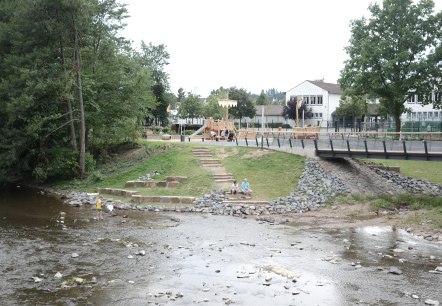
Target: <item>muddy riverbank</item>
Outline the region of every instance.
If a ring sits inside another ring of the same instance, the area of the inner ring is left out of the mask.
[[[2,275],[0,282],[0,305],[144,305],[149,304],[178,305],[201,304],[212,305],[352,305],[358,304],[377,305],[423,305],[442,300],[440,286],[442,274],[437,273],[442,263],[441,243],[408,233],[387,223],[363,220],[351,222],[330,221],[332,217],[304,214],[284,215],[285,220],[256,220],[256,216],[241,218],[206,214],[161,212],[118,211],[116,216],[106,216],[104,221],[93,220],[94,214],[93,206],[71,207],[47,196],[20,194],[2,196],[0,215],[0,268]]]

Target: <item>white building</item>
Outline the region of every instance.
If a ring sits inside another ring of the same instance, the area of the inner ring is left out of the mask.
[[[442,121],[442,110],[434,109],[433,104],[429,104],[423,105],[423,100],[424,96],[415,94],[410,96],[407,100],[406,105],[405,103],[406,108],[410,109],[410,112],[406,113],[401,117],[402,121]],[[434,92],[431,95],[431,101],[436,101],[438,97],[435,96],[440,93]]]
[[[317,126],[319,121],[320,127],[326,127],[328,121],[332,122],[332,115],[338,106],[341,94],[341,90],[339,84],[327,83],[322,80],[310,81],[312,80],[306,80],[286,92],[286,103],[297,96],[301,96],[307,107],[312,109],[313,118],[305,121],[306,125],[312,125]]]
[[[306,80],[286,92],[286,103],[297,96],[301,96],[308,108],[312,108],[313,115],[313,119],[305,121],[305,124],[318,125],[318,121],[322,127],[326,127],[328,122],[334,122],[333,114],[339,106],[339,102],[341,95],[341,90],[339,84],[327,83],[322,80],[318,80],[314,81]],[[410,112],[404,113],[401,118],[402,122],[409,121],[442,121],[442,110],[435,109],[432,104],[423,105],[422,101],[424,97],[416,94],[411,96],[405,104],[406,108],[410,110]],[[431,97],[432,101],[436,101],[436,95],[441,93],[432,92]]]

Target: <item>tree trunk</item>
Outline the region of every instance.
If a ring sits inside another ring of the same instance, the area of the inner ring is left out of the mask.
[[[401,114],[395,114],[395,130],[396,132],[400,132],[401,128],[401,118],[400,120]]]
[[[80,54],[77,29],[75,26],[74,31],[74,69],[76,77],[77,88],[78,92],[78,99],[80,114],[80,149],[79,158],[80,176],[83,178],[85,174],[85,154],[86,156],[85,147],[85,124],[84,105],[83,100],[81,79],[80,70],[81,69],[80,62]]]
[[[74,151],[77,152],[77,145],[75,129],[73,117],[71,100],[68,98],[66,98],[67,107],[69,115],[71,142]],[[65,62],[65,56],[64,41],[64,37],[63,33],[61,33],[60,38],[60,48],[61,58],[62,68],[64,72]]]

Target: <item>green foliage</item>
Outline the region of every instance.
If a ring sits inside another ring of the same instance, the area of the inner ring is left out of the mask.
[[[123,20],[126,16],[126,9],[115,0],[93,1],[89,0],[67,1],[40,0],[28,2],[5,0],[0,3],[0,98],[2,104],[0,111],[0,132],[2,136],[0,147],[0,180],[8,180],[33,177],[39,180],[70,177],[79,174],[78,152],[80,109],[84,109],[85,117],[86,150],[93,153],[97,147],[107,147],[116,143],[135,140],[141,123],[146,118],[167,118],[166,110],[170,99],[175,99],[166,92],[168,85],[167,76],[162,69],[169,58],[164,46],[142,46],[151,51],[149,60],[142,62],[138,53],[133,50],[126,40],[120,38],[117,32],[123,28]],[[73,61],[74,53],[78,49],[82,61],[78,67],[82,83],[83,108],[78,104],[79,90],[76,81],[76,74],[72,67],[77,66]],[[88,170],[94,170],[94,161],[90,155],[85,157]]]
[[[371,15],[368,19],[364,18],[353,21],[351,25],[352,34],[349,45],[346,50],[350,58],[345,62],[345,66],[341,73],[339,83],[344,90],[349,89],[356,95],[367,95],[379,98],[383,110],[394,117],[396,122],[396,131],[400,132],[400,115],[406,111],[404,104],[409,95],[417,93],[427,94],[436,88],[440,88],[442,72],[440,64],[442,60],[441,30],[442,24],[442,12],[433,14],[434,5],[433,1],[423,0],[416,3],[410,0],[384,0],[382,7],[374,2],[369,8]]]
[[[237,101],[237,106],[230,109],[229,112],[233,117],[240,119],[244,117],[254,118],[256,113],[255,106],[250,98],[250,94],[244,89],[238,89],[235,87],[231,87],[229,90],[229,99]]]
[[[362,120],[367,113],[368,109],[367,100],[366,96],[358,96],[349,94],[344,92],[344,95],[342,95],[340,100],[340,104],[336,111],[337,116],[342,117],[352,117],[353,121],[360,117]]]
[[[199,118],[202,116],[203,110],[203,106],[199,95],[195,95],[192,93],[188,93],[187,97],[184,98],[181,102],[178,114],[182,118],[187,118],[192,119],[192,124],[194,118]]]
[[[264,90],[262,90],[260,94],[256,100],[255,104],[258,105],[268,105],[269,103],[269,99],[265,93],[264,94]]]
[[[218,120],[224,117],[225,117],[225,110],[218,104],[218,100],[223,99],[227,95],[227,91],[222,88],[220,88],[220,89],[216,91],[212,91],[210,95],[206,98],[206,103],[203,109],[203,116],[206,118],[213,118],[214,120]]]
[[[384,195],[373,201],[372,208],[375,209],[396,209],[404,207],[414,210],[421,209],[430,209],[435,208],[439,209],[442,208],[442,197],[437,197],[429,195],[423,194],[418,195],[408,194],[398,194],[396,195]]]

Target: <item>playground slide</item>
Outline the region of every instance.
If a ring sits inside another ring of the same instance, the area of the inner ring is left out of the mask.
[[[200,128],[190,135],[187,137],[194,137],[200,133],[204,131],[204,130],[207,126],[207,120],[204,120],[204,123],[201,128]]]

